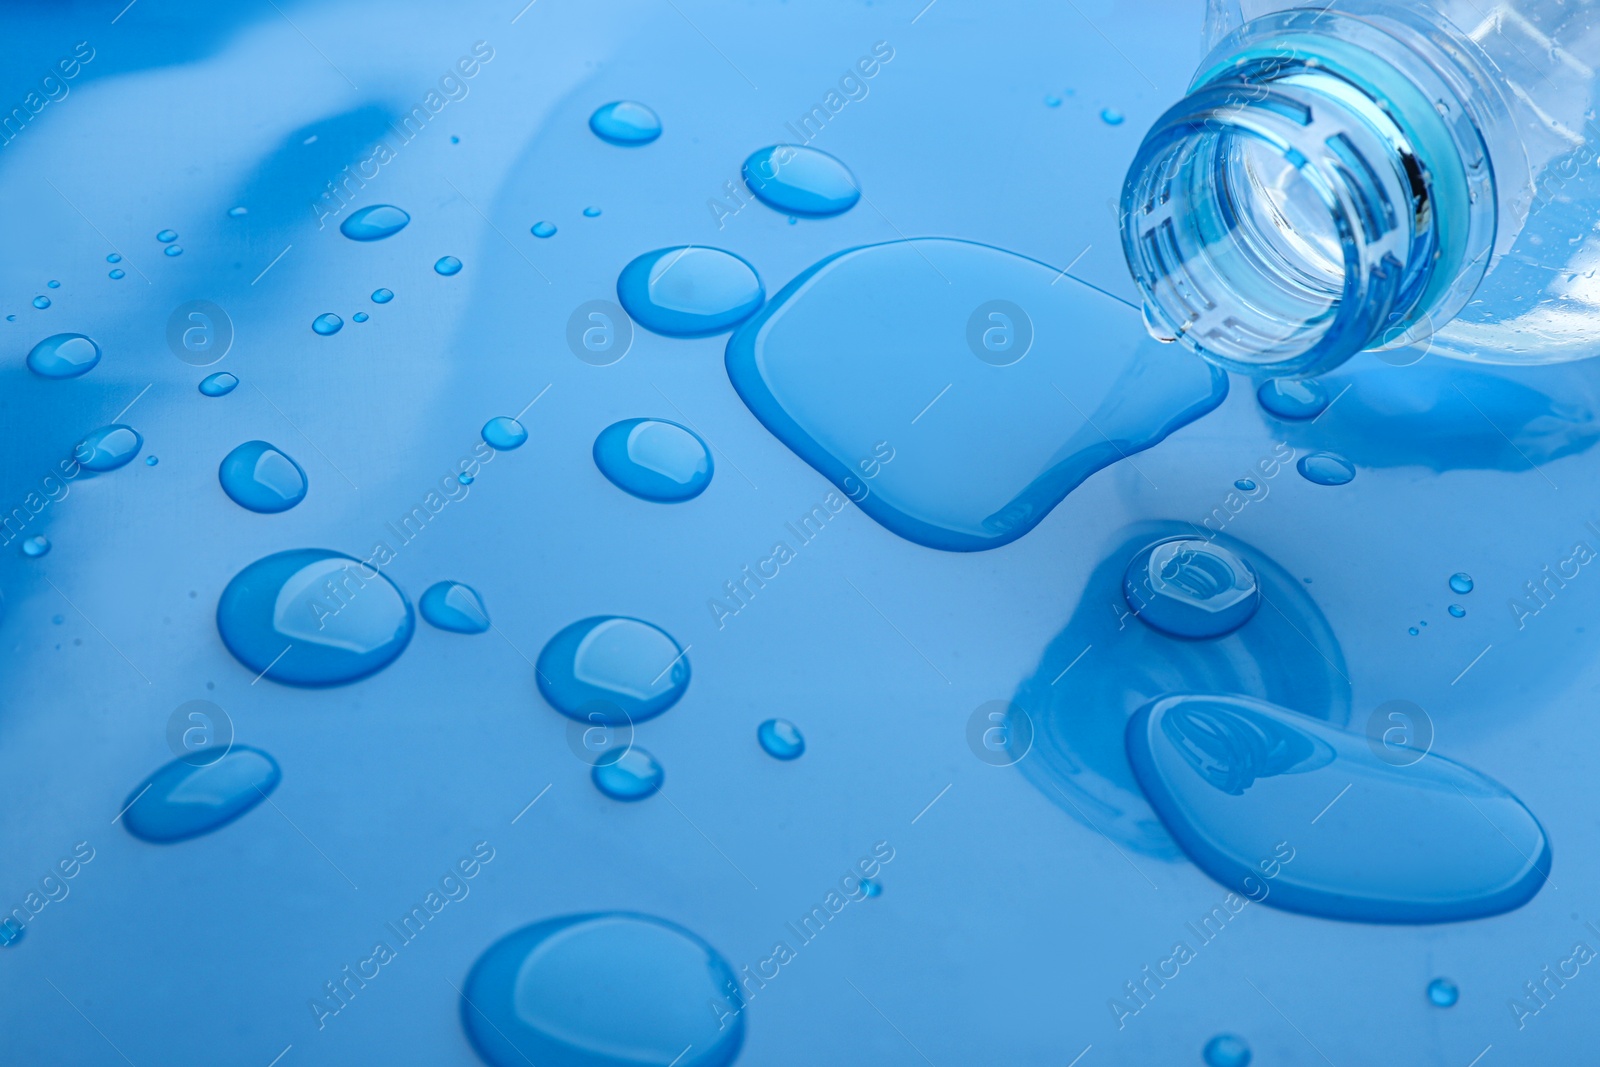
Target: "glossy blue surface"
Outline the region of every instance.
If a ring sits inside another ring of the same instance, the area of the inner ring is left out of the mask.
[[[830,256],[798,275],[728,341],[727,374],[743,400],[767,428],[869,515],[902,538],[937,549],[971,551],[1000,547],[1024,535],[1095,471],[1161,440],[1220,404],[1227,394],[1227,377],[1199,361],[1150,339],[1132,308],[1041,263],[995,248],[963,241],[924,239],[857,248]],[[1000,343],[1024,347],[996,366],[979,340],[996,328],[1016,332]],[[999,327],[981,313],[1000,300],[1028,319]]]
[[[1127,723],[1128,756],[1136,778],[1168,830],[1190,858],[1225,888],[1276,908],[1345,921],[1383,923],[1445,923],[1496,915],[1525,905],[1543,887],[1551,864],[1551,846],[1537,819],[1508,791],[1482,774],[1431,752],[1405,767],[1378,757],[1364,739],[1265,701],[1234,695],[1173,695],[1145,705]]]
[[[214,832],[246,814],[265,800],[277,787],[282,777],[277,763],[266,752],[238,745],[216,759],[199,765],[181,758],[164,765],[130,793],[120,822],[135,837],[157,844],[174,843]]]
[[[461,991],[461,1021],[478,1054],[493,1067],[657,1067],[726,1067],[737,1058],[745,1035],[744,1021],[728,991],[735,981],[733,970],[716,950],[689,930],[654,916],[622,912],[567,915],[527,925],[497,940],[474,962]],[[722,1006],[728,1018],[722,1029],[707,1005]]]
[[[689,429],[669,421],[657,419],[630,419],[610,425],[597,436],[592,451],[595,465],[616,486],[641,499],[664,503],[681,502],[699,496],[711,483],[713,472],[712,456],[705,443]]]
[[[73,451],[73,458],[86,470],[98,473],[113,471],[127,465],[138,455],[143,443],[142,435],[127,425],[113,424],[96,429],[77,444]]]
[[[318,687],[349,684],[384,668],[404,651],[415,629],[411,603],[393,582],[369,563],[330,550],[294,549],[263,557],[240,571],[224,587],[216,611],[216,628],[227,649],[252,675],[288,685]]]
[[[303,501],[309,488],[306,473],[295,460],[268,442],[256,440],[243,443],[231,450],[222,460],[217,473],[221,487],[235,503],[256,513],[271,514],[286,511]]]
[[[617,279],[616,290],[621,305],[635,322],[657,333],[675,337],[699,337],[723,332],[749,317],[761,306],[765,290],[753,267],[739,256],[716,248],[678,245],[645,253],[628,262]]]
[[[596,711],[607,724],[640,723],[663,713],[682,698],[690,681],[690,665],[684,649],[664,630],[638,619],[614,616],[594,616],[572,623],[555,634],[540,651],[535,669],[539,693],[558,711],[578,721],[586,721]]]
[[[853,207],[860,198],[860,187],[855,177],[841,161],[823,151],[803,146],[783,144],[760,149],[747,158],[741,168],[744,181],[757,198],[773,209],[791,215],[822,218],[839,214]]]

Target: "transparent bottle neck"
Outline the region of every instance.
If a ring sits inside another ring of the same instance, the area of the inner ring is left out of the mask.
[[[1123,246],[1153,332],[1173,337],[1221,367],[1259,376],[1308,376],[1326,372],[1362,350],[1416,343],[1459,312],[1487,268],[1494,243],[1497,211],[1493,168],[1467,90],[1472,84],[1449,53],[1375,22],[1325,10],[1289,10],[1254,20],[1233,33],[1208,59],[1188,96],[1157,120],[1135,158],[1122,197]]]

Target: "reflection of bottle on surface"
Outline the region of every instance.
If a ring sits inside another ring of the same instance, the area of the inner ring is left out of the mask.
[[[1600,355],[1600,136],[1594,109],[1600,53],[1600,4],[1563,0],[1337,0],[1327,8],[1287,6],[1279,0],[1209,0],[1208,34],[1214,46],[1186,97],[1156,121],[1136,156],[1123,192],[1123,244],[1153,332],[1177,338],[1215,364],[1247,373],[1289,376],[1322,374],[1360,351],[1430,342],[1432,352],[1494,364],[1560,362]]]

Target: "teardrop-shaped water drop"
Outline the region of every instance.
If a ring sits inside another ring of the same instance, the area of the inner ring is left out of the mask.
[[[131,462],[139,453],[143,442],[141,435],[130,427],[120,424],[113,424],[94,430],[77,444],[74,450],[74,458],[85,469],[101,473],[116,470]]]
[[[49,379],[65,379],[79,376],[93,369],[101,359],[102,352],[97,343],[83,334],[61,333],[50,336],[39,342],[31,349],[26,359],[27,366],[34,373]]]
[[[214,398],[228,395],[239,385],[239,379],[234,375],[227,372],[218,372],[207,376],[198,384],[198,389],[203,395]]]
[[[429,587],[419,599],[419,611],[426,622],[438,629],[461,634],[480,634],[490,629],[490,619],[481,597],[476,590],[464,584],[452,581],[441,581]]]
[[[602,139],[612,144],[625,147],[635,147],[650,143],[659,137],[662,131],[662,124],[656,113],[643,104],[632,101],[616,101],[602,106],[592,113],[589,122],[590,129]]]
[[[787,761],[796,759],[805,752],[805,741],[799,729],[790,721],[776,718],[764,721],[758,728],[757,735],[759,744],[766,753],[777,759]]]
[[[341,233],[348,238],[360,242],[369,242],[385,239],[401,231],[411,221],[408,213],[397,207],[385,204],[378,204],[359,209],[346,218],[340,226]]]
[[[525,427],[513,417],[499,416],[488,420],[480,432],[484,441],[498,451],[507,451],[516,449],[527,441],[528,433]]]
[[[1345,921],[1418,924],[1463,921],[1507,912],[1528,903],[1544,884],[1551,859],[1550,843],[1538,821],[1511,792],[1478,772],[1431,752],[1402,768],[1392,761],[1397,746],[1388,743],[1380,756],[1368,739],[1255,698],[1233,695],[1174,695],[1146,704],[1128,721],[1126,750],[1138,783],[1172,836],[1195,864],[1229,890],[1285,910]],[[1315,846],[1305,835],[1315,819]]]
[[[596,437],[592,452],[597,467],[614,485],[635,496],[649,501],[668,503],[685,501],[700,495],[710,484],[713,473],[712,457],[704,441],[687,428],[665,420],[640,418],[621,421],[609,426]]]
[[[616,758],[596,763],[591,770],[591,780],[598,790],[612,799],[627,802],[641,801],[656,794],[664,783],[664,769],[652,754],[634,745]]]
[[[734,974],[722,956],[698,936],[670,922],[639,913],[607,912],[557,917],[523,927],[495,942],[476,960],[463,985],[460,1019],[477,1054],[492,1067],[730,1067],[737,1058],[744,1038],[744,1020]]]
[[[131,834],[146,841],[163,844],[186,840],[216,830],[237,819],[262,802],[278,785],[282,775],[277,764],[267,753],[239,745],[213,761],[196,765],[192,760],[182,757],[164,765],[133,791],[120,820]]]
[[[295,549],[267,556],[242,569],[224,589],[217,610],[218,633],[231,653],[255,675],[289,685],[320,687],[351,683],[384,668],[403,652],[414,631],[414,617],[410,603],[396,585],[372,565],[329,549]]]
[[[296,461],[268,442],[253,439],[232,449],[220,463],[218,475],[222,488],[235,503],[256,513],[271,514],[286,511],[301,502],[306,496],[308,485],[306,474]]]
[[[618,276],[617,291],[622,306],[633,320],[656,333],[678,337],[706,336],[728,330],[760,309],[765,290],[753,267],[741,258],[720,249],[696,246],[676,246],[648,252],[631,261]]]
[[[743,180],[759,200],[778,211],[794,216],[823,217],[838,215],[855,205],[860,197],[859,185],[855,177],[841,161],[829,154],[810,147],[782,144],[760,149],[746,159],[742,168]]]
[[[579,721],[590,722],[597,713],[607,724],[640,723],[663,713],[681,699],[690,681],[690,667],[685,651],[666,631],[633,617],[593,616],[569,625],[553,636],[540,652],[536,666],[537,686],[546,700],[560,712]]]

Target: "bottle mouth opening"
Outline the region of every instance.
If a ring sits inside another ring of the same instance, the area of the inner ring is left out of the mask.
[[[1416,249],[1418,197],[1427,198],[1377,135],[1302,87],[1237,84],[1202,88],[1162,118],[1143,144],[1123,196],[1123,237],[1126,255],[1154,323],[1219,366],[1248,373],[1289,376],[1319,374],[1373,343],[1394,321],[1406,291],[1419,291],[1417,265],[1429,261],[1428,249]]]

